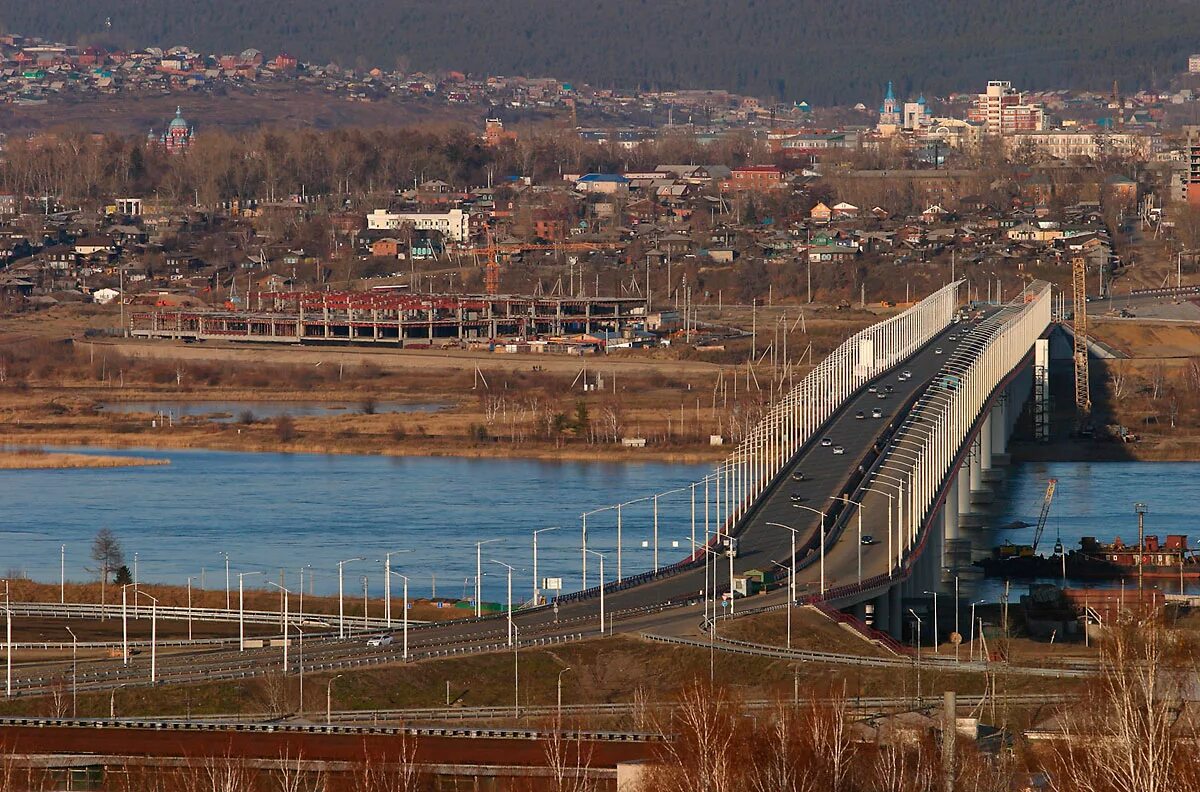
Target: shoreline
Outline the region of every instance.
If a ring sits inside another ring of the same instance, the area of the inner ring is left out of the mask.
[[[1075,440],[1059,440],[1045,445],[1025,442],[1014,444],[1008,449],[1012,463],[1046,462],[1200,462],[1200,437],[1175,440],[1153,440],[1134,443],[1106,442],[1090,442]]]
[[[138,457],[118,457],[88,454],[77,449],[189,451],[203,450],[236,453],[258,454],[262,453],[355,456],[491,459],[574,462],[628,463],[648,462],[680,464],[700,464],[717,461],[725,456],[683,449],[652,451],[619,447],[508,448],[500,444],[448,447],[444,449],[395,446],[387,448],[358,449],[301,442],[284,443],[280,442],[216,443],[192,442],[196,438],[186,438],[187,442],[172,443],[170,437],[153,437],[139,436],[135,444],[121,438],[97,438],[93,436],[74,440],[17,435],[8,437],[8,445],[60,449],[75,449],[74,455],[88,459],[114,459],[133,460],[129,466],[169,464],[171,460],[154,460]],[[71,455],[71,451],[46,451],[46,456]],[[86,464],[77,467],[117,467],[122,465]],[[0,456],[0,470],[5,469]]]

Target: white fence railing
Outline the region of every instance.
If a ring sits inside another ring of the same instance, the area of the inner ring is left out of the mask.
[[[881,477],[894,483],[898,498],[894,568],[901,568],[905,557],[920,540],[920,532],[969,435],[988,404],[994,390],[1024,358],[1051,322],[1050,284],[1035,281],[1022,295],[968,333],[948,357],[932,386],[918,400],[888,446],[877,469]]]

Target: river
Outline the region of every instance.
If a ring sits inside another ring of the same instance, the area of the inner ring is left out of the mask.
[[[60,545],[66,544],[68,580],[95,579],[88,553],[97,529],[107,526],[117,534],[131,569],[136,551],[141,581],[183,584],[190,575],[214,589],[224,587],[224,553],[229,552],[233,572],[259,571],[277,580],[281,566],[295,585],[300,567],[311,565],[316,593],[337,593],[336,561],[362,556],[365,560],[345,565],[346,590],[361,593],[364,574],[374,597],[383,591],[384,552],[409,551],[392,557],[393,568],[411,577],[411,596],[430,596],[435,581],[438,596],[462,597],[475,573],[477,540],[498,539],[482,549],[485,596],[494,601],[505,595],[505,570],[492,558],[515,566],[514,598],[529,599],[532,585],[531,530],[562,525],[539,536],[539,577],[563,577],[565,592],[580,586],[580,514],[586,510],[687,485],[706,474],[707,466],[658,463],[614,463],[192,451],[71,449],[94,453],[170,458],[170,466],[103,469],[0,471],[0,495],[7,509],[0,531],[0,574],[24,574],[40,581],[58,581]],[[652,509],[646,501],[623,511],[623,571],[626,576],[651,568]],[[660,504],[660,564],[684,557],[690,525],[690,491],[665,497]],[[589,518],[589,546],[610,555],[605,571],[610,580],[615,570],[616,519],[612,511]],[[594,585],[595,557],[588,567]]]
[[[1170,462],[1033,462],[1014,465],[1006,469],[1006,478],[997,484],[995,501],[985,509],[990,530],[969,530],[976,556],[1007,539],[1016,544],[1031,544],[1036,528],[994,529],[1018,521],[1036,524],[1049,477],[1059,479],[1039,553],[1050,553],[1059,537],[1066,550],[1078,548],[1080,537],[1092,536],[1107,543],[1119,536],[1127,543],[1137,542],[1137,520],[1134,503],[1146,503],[1145,531],[1147,535],[1185,534],[1191,547],[1200,546],[1200,524],[1196,519],[1196,504],[1200,502],[1200,463]],[[1002,581],[982,581],[977,591],[982,596],[994,600],[1003,586]],[[1158,580],[1153,583],[1169,593],[1179,593],[1179,581]],[[1069,581],[1072,585],[1119,586],[1121,582]],[[1200,592],[1200,582],[1187,582],[1185,591]],[[1028,585],[1013,583],[1013,588],[1023,592]]]

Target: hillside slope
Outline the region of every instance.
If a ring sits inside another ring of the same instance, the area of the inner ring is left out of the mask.
[[[205,51],[234,51],[253,46],[272,54],[283,49],[307,60],[357,66],[463,69],[476,73],[546,75],[586,81],[598,86],[717,87],[764,96],[819,102],[877,102],[883,82],[894,79],[900,92],[978,90],[987,79],[1007,79],[1026,88],[1057,86],[1107,88],[1117,78],[1125,88],[1159,83],[1185,68],[1188,53],[1198,46],[1193,33],[1200,28],[1200,4],[1190,0],[1009,0],[1001,4],[988,0],[843,0],[835,5],[817,0],[527,0],[342,0],[336,4],[323,0],[215,0],[211,3],[179,3],[174,0],[43,0],[36,3],[0,0],[0,21],[8,30],[70,41],[113,39],[137,46],[186,44]]]

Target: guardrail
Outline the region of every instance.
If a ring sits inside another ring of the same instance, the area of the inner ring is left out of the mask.
[[[14,616],[63,618],[70,617],[104,619],[121,618],[123,607],[119,604],[14,602],[9,606]],[[241,621],[254,624],[279,624],[282,620],[282,613],[275,611],[245,610],[233,610],[179,606],[157,606],[157,616],[162,619],[183,620],[190,618],[195,621]],[[299,613],[288,612],[289,623],[311,626],[337,627],[337,614]],[[386,620],[376,618],[346,617],[346,626],[357,632],[371,632],[388,628]],[[129,618],[150,618],[153,610],[145,605],[134,606],[130,604],[123,609]],[[410,619],[409,626],[429,623]],[[394,618],[391,627],[396,628],[399,620]]]

